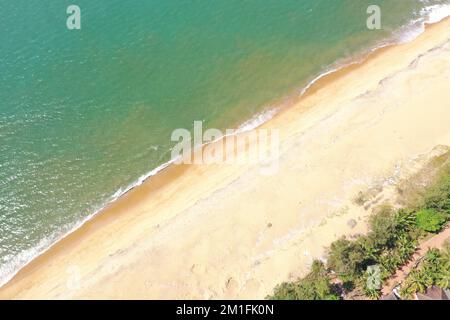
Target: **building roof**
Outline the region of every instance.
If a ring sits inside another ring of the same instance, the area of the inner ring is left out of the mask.
[[[418,300],[449,300],[449,298],[445,291],[443,289],[436,286],[431,286],[433,287],[428,288],[425,294],[420,293],[416,293],[416,296]]]

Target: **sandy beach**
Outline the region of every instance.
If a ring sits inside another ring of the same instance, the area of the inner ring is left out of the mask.
[[[262,128],[279,130],[281,143],[277,171],[271,175],[262,175],[258,165],[181,165],[171,166],[131,191],[24,268],[7,284],[0,289],[0,299],[105,299],[233,299],[257,299],[266,297],[278,283],[296,278],[306,273],[313,258],[320,258],[332,241],[344,235],[350,236],[365,232],[367,218],[371,213],[371,206],[359,206],[353,202],[359,192],[374,189],[379,190],[373,205],[389,198],[397,182],[419,168],[425,156],[439,145],[450,145],[450,18],[430,26],[415,41],[378,50],[361,64],[353,65],[320,80],[302,99],[264,124]]]

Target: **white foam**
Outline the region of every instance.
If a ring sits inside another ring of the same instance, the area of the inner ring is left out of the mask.
[[[450,4],[441,4],[439,5],[433,5],[422,8],[418,14],[418,18],[412,20],[406,25],[405,25],[393,34],[393,39],[392,39],[394,43],[404,43],[411,42],[423,33],[427,24],[433,24],[439,22],[449,16],[450,16]],[[423,3],[429,3],[428,1],[424,0]]]
[[[407,43],[412,41],[421,35],[425,30],[425,24],[422,18],[417,20],[411,21],[409,24],[403,27],[398,31],[394,34],[394,43]]]
[[[150,177],[155,175],[166,168],[176,160],[177,159],[171,159],[171,160],[164,163],[154,169],[143,175],[138,178],[135,182],[124,188],[119,188],[113,195],[108,203],[108,204],[115,201],[116,200],[128,192],[136,187],[141,185]]]
[[[5,284],[22,268],[35,258],[42,252],[52,244],[56,240],[48,237],[43,237],[36,246],[29,249],[25,250],[14,256],[12,255],[7,256],[6,259],[9,260],[8,263],[0,265],[0,287]]]
[[[279,109],[274,107],[267,110],[256,115],[249,120],[240,125],[236,131],[236,133],[240,133],[250,131],[257,128],[258,127],[273,118],[279,110]]]
[[[12,279],[21,269],[25,267],[35,259],[53,247],[54,245],[68,236],[84,225],[86,222],[90,220],[112,203],[134,188],[140,185],[148,179],[166,168],[177,159],[172,159],[138,178],[135,182],[124,188],[119,188],[110,198],[105,204],[86,217],[64,227],[59,231],[50,236],[45,237],[39,241],[37,245],[29,249],[23,251],[19,254],[11,258],[8,263],[0,265],[0,287],[4,285]]]
[[[450,4],[444,4],[440,5],[435,5],[426,7],[421,10],[421,15],[425,17],[425,22],[431,24],[439,22],[449,16],[450,16]]]
[[[308,83],[300,92],[300,96],[301,95],[305,94],[307,90],[319,80],[324,77],[334,72],[338,71],[338,69],[331,69],[321,74]]]

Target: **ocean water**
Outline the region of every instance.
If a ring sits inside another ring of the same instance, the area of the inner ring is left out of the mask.
[[[370,50],[388,43],[410,40],[422,32],[424,20],[436,21],[449,13],[448,0],[156,0],[121,1],[117,0],[0,1],[0,286],[33,258],[127,190],[155,172],[170,159],[170,151],[174,144],[169,138],[175,128],[192,128],[194,120],[204,120],[204,127],[233,128],[265,120],[270,110],[301,94],[311,81]],[[366,8],[372,4],[380,5],[382,12],[382,29],[374,31],[366,29]],[[66,7],[76,3],[81,9],[81,30],[67,30],[66,25]]]

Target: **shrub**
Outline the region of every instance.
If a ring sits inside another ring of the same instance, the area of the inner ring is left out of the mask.
[[[369,223],[371,231],[368,236],[370,238],[372,245],[378,248],[388,246],[386,247],[390,247],[394,246],[397,223],[397,216],[390,206],[383,206],[380,211],[371,217]]]
[[[447,220],[446,215],[434,209],[424,209],[419,211],[416,216],[417,226],[421,229],[428,232],[436,232],[440,231]]]
[[[414,293],[421,292],[425,292],[427,288],[431,287],[432,285],[436,285],[444,289],[449,289],[450,285],[449,283],[450,279],[450,248],[448,245],[441,250],[435,249],[430,249],[425,256],[419,268],[412,271],[411,272],[404,282],[402,286],[401,294],[403,298],[412,298]]]
[[[401,209],[397,212],[396,219],[396,229],[400,231],[404,231],[410,233],[415,231],[416,225],[416,214],[413,210],[409,210]]]
[[[306,277],[291,283],[282,283],[275,288],[274,295],[267,298],[275,300],[336,300],[340,298],[334,291],[333,287],[330,283],[330,279],[322,262],[318,260],[315,260],[312,265],[311,272]]]
[[[333,270],[341,276],[345,276],[352,280],[355,277],[360,273],[361,265],[364,261],[365,255],[360,246],[354,242],[348,240],[344,238],[341,238],[331,244],[327,261],[329,268]]]
[[[441,171],[437,179],[433,185],[425,192],[423,203],[422,205],[426,208],[431,208],[435,209],[439,211],[444,211],[448,213],[450,212],[450,165],[446,165]]]

